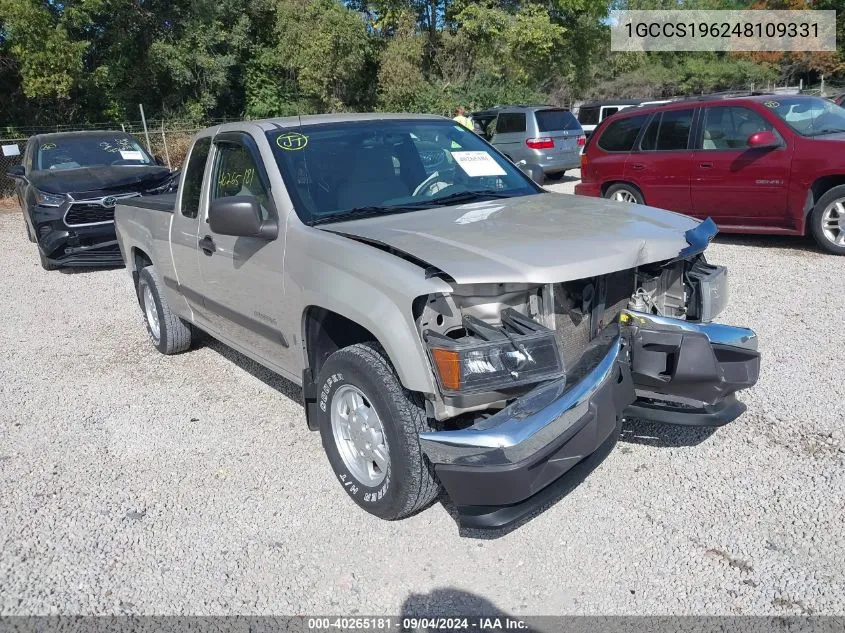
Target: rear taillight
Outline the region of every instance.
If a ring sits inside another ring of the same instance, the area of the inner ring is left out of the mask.
[[[586,154],[581,154],[580,159],[580,161],[581,169],[587,168],[586,167],[588,163],[588,158]]]
[[[578,147],[582,147],[586,145],[586,135],[582,135],[578,137],[577,142]]]
[[[526,140],[526,144],[529,148],[536,149],[550,149],[554,148],[554,139],[547,137],[543,137],[539,138],[530,138]]]

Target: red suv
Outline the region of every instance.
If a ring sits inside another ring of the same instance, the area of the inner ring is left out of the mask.
[[[723,232],[800,235],[810,232],[819,244],[830,253],[845,255],[845,109],[825,99],[800,95],[753,95],[740,97],[703,97],[656,106],[627,109],[602,122],[590,138],[581,158],[581,182],[575,188],[576,194],[608,198],[672,210],[702,218],[712,217]]]

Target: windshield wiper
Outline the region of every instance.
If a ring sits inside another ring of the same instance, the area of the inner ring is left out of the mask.
[[[467,202],[481,199],[498,198],[509,198],[513,195],[490,190],[474,191],[459,192],[438,198],[425,200],[411,204],[391,205],[377,205],[357,207],[337,213],[316,218],[311,221],[311,226],[322,224],[359,219],[426,209],[435,206]]]
[[[512,194],[508,194],[491,190],[482,190],[480,191],[470,191],[460,192],[437,198],[433,198],[421,203],[426,206],[435,206],[444,205],[448,203],[454,204],[489,198],[500,199],[514,197]]]
[[[815,136],[845,132],[845,129],[841,128],[825,128],[821,130],[810,135],[811,136]]]
[[[322,224],[358,219],[363,219],[378,216],[417,210],[427,208],[423,205],[408,205],[382,206],[375,205],[367,206],[357,207],[337,213],[315,218],[310,222],[311,226]]]

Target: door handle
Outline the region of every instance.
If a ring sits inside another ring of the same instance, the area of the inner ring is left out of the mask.
[[[641,171],[645,169],[647,167],[643,164],[642,164],[636,163],[638,164],[633,164],[631,165],[631,169],[637,171]]]
[[[702,168],[708,169],[713,167],[713,163],[711,162],[703,162],[698,165]]]
[[[211,256],[216,251],[216,247],[213,240],[210,236],[206,236],[199,240],[198,244],[200,248],[207,256]]]

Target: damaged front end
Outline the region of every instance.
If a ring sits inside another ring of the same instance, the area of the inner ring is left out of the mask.
[[[56,267],[124,266],[115,232],[114,213],[117,204],[131,198],[150,193],[161,193],[172,191],[176,185],[172,176],[148,191],[139,187],[139,191],[104,191],[58,194],[52,194],[36,191],[29,212],[33,236],[46,262]]]
[[[709,323],[723,308],[728,294],[725,268],[709,265],[699,254],[588,279],[534,286],[512,284],[455,285],[453,294],[430,297],[418,312],[418,322],[441,392],[432,406],[439,430],[420,434],[422,447],[456,506],[464,526],[499,527],[517,520],[557,493],[562,474],[601,459],[617,439],[624,417],[676,424],[716,426],[732,421],[745,410],[734,393],[757,383],[760,360],[755,333],[749,329]]]

